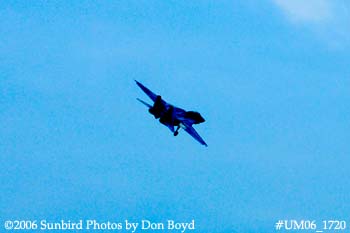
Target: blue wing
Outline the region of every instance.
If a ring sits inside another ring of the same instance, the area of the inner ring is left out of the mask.
[[[170,130],[170,131],[174,133],[175,132],[174,125],[172,125],[168,124],[170,125],[166,125]]]
[[[185,131],[189,134],[200,143],[203,145],[208,146],[206,143],[196,131],[191,125],[184,124],[184,127],[183,127]]]
[[[136,80],[135,81],[137,84],[144,92],[153,102],[155,102],[158,95],[154,93],[142,84]],[[162,105],[166,108],[164,109],[168,109],[171,105],[167,103],[167,102],[162,99],[161,100],[161,105]],[[141,102],[147,106],[149,107],[149,104],[148,104],[143,101],[139,100]]]
[[[153,102],[155,102],[158,95],[157,95],[150,90],[142,84],[136,80],[135,81],[137,84],[144,92]],[[162,99],[161,100],[161,104],[167,109],[169,108],[170,104],[169,104],[165,101]],[[145,102],[143,101],[142,101],[138,100],[143,103]]]
[[[206,143],[196,131],[192,126],[194,122],[195,121],[191,119],[186,117],[186,111],[180,108],[176,107],[174,107],[175,118],[180,121],[182,125],[181,126],[184,130],[200,143],[203,145],[208,146]]]
[[[151,100],[152,98],[153,103],[156,99],[157,95],[151,91],[139,82],[136,80],[135,81],[140,88],[148,95]]]
[[[186,112],[186,111],[180,108],[171,105],[166,102],[162,99],[161,100],[161,104],[167,109],[168,109],[173,106],[174,110],[174,111],[172,115],[172,123],[166,124],[165,125],[173,132],[175,132],[174,127],[174,121],[176,120],[180,121],[182,125],[181,127],[195,139],[200,143],[203,145],[208,146],[205,142],[191,125],[195,122],[185,116]],[[154,102],[156,101],[157,95],[150,90],[146,87],[136,80],[135,81],[137,84],[148,97]],[[151,107],[152,106],[143,101],[139,99],[138,98],[139,101],[149,107]]]

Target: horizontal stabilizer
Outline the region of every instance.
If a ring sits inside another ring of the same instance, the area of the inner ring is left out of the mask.
[[[136,84],[141,88],[144,93],[145,91],[145,95],[146,93],[151,100],[152,98],[152,101],[155,101],[157,96],[156,94],[151,91],[139,82],[136,80],[135,79]]]
[[[149,104],[142,100],[138,98],[136,99],[145,105],[150,108],[153,106]]]

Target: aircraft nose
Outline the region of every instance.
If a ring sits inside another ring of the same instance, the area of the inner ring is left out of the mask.
[[[205,119],[200,115],[199,114],[198,122],[201,123],[205,122]]]

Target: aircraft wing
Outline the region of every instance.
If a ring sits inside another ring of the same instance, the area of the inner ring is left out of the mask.
[[[171,124],[167,125],[167,126],[170,130],[170,131],[174,133],[175,132],[174,125],[169,125]]]
[[[203,145],[208,146],[205,142],[196,131],[192,126],[185,125],[184,130],[200,143]]]
[[[144,94],[147,94],[150,99],[152,99],[153,102],[155,102],[157,95],[147,88],[142,84],[136,80],[135,81],[140,88],[146,93]]]

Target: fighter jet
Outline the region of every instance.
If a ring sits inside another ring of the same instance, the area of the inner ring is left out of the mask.
[[[153,101],[153,105],[149,104],[142,100],[138,98],[136,99],[146,106],[150,109],[148,110],[156,119],[160,119],[158,121],[166,126],[172,131],[174,136],[178,135],[180,129],[182,128],[201,144],[207,146],[205,142],[191,125],[195,124],[199,124],[205,121],[203,117],[198,112],[192,111],[186,111],[182,109],[168,103],[159,95],[157,95],[151,91],[135,79],[136,83],[149,98]]]

